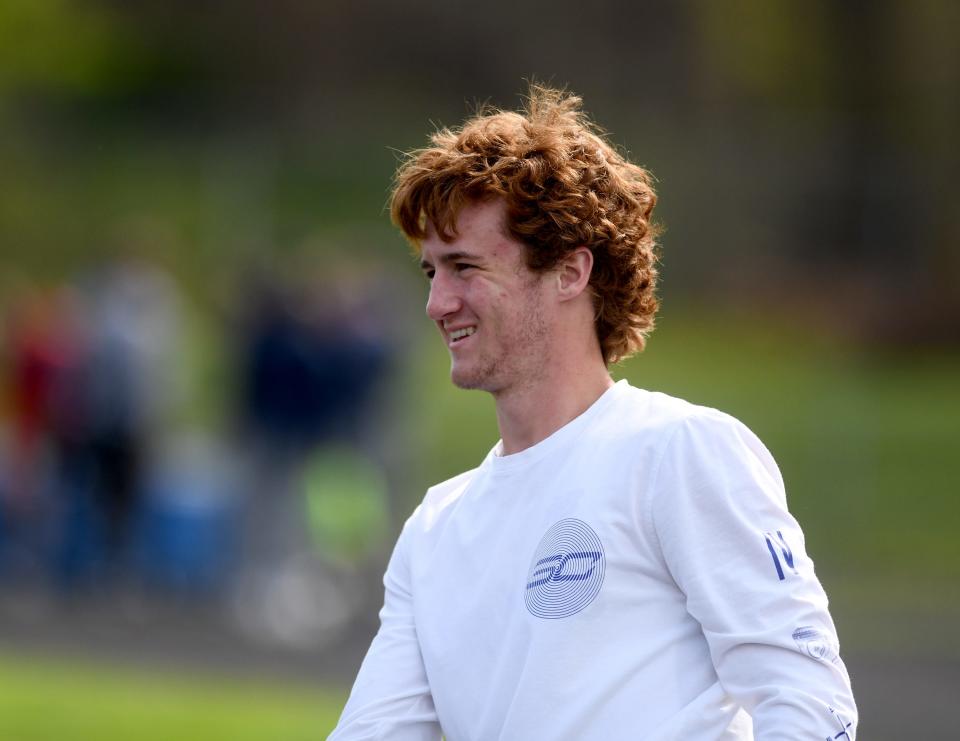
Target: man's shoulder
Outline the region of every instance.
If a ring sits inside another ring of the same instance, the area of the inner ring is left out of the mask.
[[[711,407],[702,405],[659,391],[650,391],[626,385],[623,392],[618,395],[617,404],[612,410],[621,433],[639,432],[653,434],[662,440],[681,427],[692,425],[718,426],[719,427],[741,425],[739,421],[731,415]]]
[[[715,408],[690,402],[662,392],[648,391],[628,386],[618,397],[618,403],[610,408],[610,416],[596,429],[597,443],[621,454],[626,450],[635,451],[639,446],[652,450],[657,459],[668,450],[708,456],[750,451],[750,455],[759,456],[768,465],[773,462],[770,453],[751,429],[735,416]]]
[[[474,468],[456,475],[446,480],[429,487],[425,497],[425,501],[438,502],[448,499],[451,495],[455,496],[459,496],[473,478],[479,468]]]
[[[773,456],[756,434],[743,422],[733,415],[715,408],[697,404],[659,392],[646,392],[650,398],[644,422],[656,441],[657,459],[665,457],[668,453],[677,459],[689,462],[695,459],[705,463],[717,471],[728,465],[752,465],[757,461],[782,485],[782,479]]]
[[[421,503],[416,509],[410,519],[417,522],[422,529],[430,529],[438,520],[451,510],[473,479],[478,469],[474,468],[461,473],[435,485],[429,487]]]

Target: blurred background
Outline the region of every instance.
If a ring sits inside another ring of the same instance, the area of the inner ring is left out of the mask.
[[[320,739],[332,728],[376,624],[382,571],[399,528],[428,485],[475,465],[498,438],[489,398],[450,387],[446,352],[422,314],[427,286],[384,210],[399,152],[421,145],[438,125],[456,125],[483,103],[516,108],[530,78],[572,89],[616,144],[657,175],[663,236],[662,317],[645,353],[614,369],[614,375],[733,413],[754,429],[777,457],[831,603],[861,711],[865,739],[948,738],[960,680],[960,475],[960,149],[960,5],[950,0],[786,0],[488,3],[153,0],[0,0],[0,738]]]

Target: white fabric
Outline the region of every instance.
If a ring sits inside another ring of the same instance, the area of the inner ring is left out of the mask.
[[[835,630],[798,525],[787,510],[782,478],[769,452],[745,426],[723,413],[631,387],[621,380],[583,414],[540,443],[512,456],[489,454],[480,467],[432,488],[404,527],[387,570],[380,629],[369,650],[332,739],[446,740],[450,741],[630,739],[712,741],[719,739],[854,739],[857,715],[846,670],[837,653]],[[559,529],[587,526],[602,546],[581,545],[592,540],[541,542],[547,532],[563,520]],[[567,617],[537,617],[535,610],[567,610],[580,609]],[[546,607],[529,609],[527,600],[540,593]]]

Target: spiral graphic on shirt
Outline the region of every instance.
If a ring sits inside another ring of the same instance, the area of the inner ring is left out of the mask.
[[[532,558],[525,585],[525,605],[534,616],[547,619],[566,618],[582,610],[591,603],[600,591],[604,579],[605,561],[603,547],[596,533],[583,521],[570,517],[554,524],[542,538]]]

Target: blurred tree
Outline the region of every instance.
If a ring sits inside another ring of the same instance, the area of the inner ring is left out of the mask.
[[[43,91],[49,94],[77,93],[99,88],[110,74],[110,62],[115,50],[115,29],[109,16],[101,6],[87,4],[83,5],[67,0],[3,0],[0,4],[0,94],[23,90]]]
[[[528,5],[492,0],[481,11],[417,0],[405,4],[237,0],[228,4],[206,0],[0,0],[0,154],[6,166],[0,177],[0,238],[28,263],[57,264],[63,255],[91,249],[119,219],[173,224],[184,245],[180,260],[221,259],[244,224],[254,224],[263,244],[295,242],[317,226],[385,223],[381,209],[392,160],[386,148],[421,144],[429,120],[455,125],[470,104],[486,100],[512,107],[526,77],[571,86],[638,159],[664,178],[661,212],[670,226],[665,254],[675,285],[702,296],[766,295],[779,307],[783,295],[823,307],[874,337],[957,338],[960,311],[951,280],[960,270],[960,225],[953,204],[960,194],[960,155],[953,139],[960,126],[960,5],[949,0],[831,2],[827,0],[645,2],[555,0],[548,14]],[[904,306],[887,300],[892,290],[907,290],[923,298]]]

